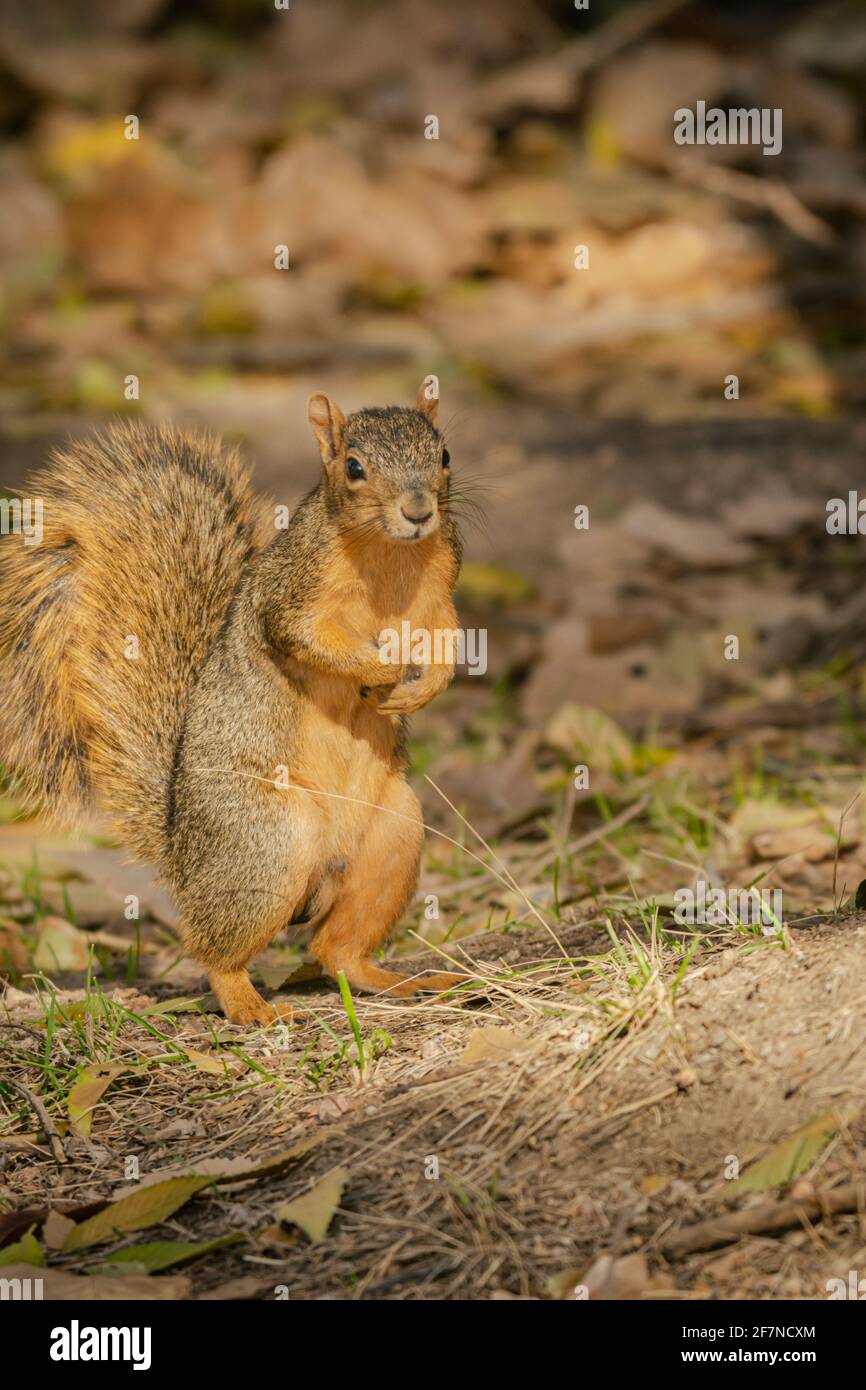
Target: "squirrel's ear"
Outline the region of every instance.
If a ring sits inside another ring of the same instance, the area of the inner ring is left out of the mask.
[[[310,398],[308,404],[308,418],[315,437],[318,443],[322,461],[325,465],[330,464],[340,451],[346,419],[339,407],[323,393],[315,393]]]
[[[429,375],[422,382],[418,390],[415,405],[415,409],[426,416],[435,427],[437,422],[439,400],[438,385],[438,378]]]

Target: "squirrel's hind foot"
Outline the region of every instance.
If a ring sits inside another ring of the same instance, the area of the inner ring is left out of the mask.
[[[335,976],[340,969],[344,970],[350,986],[363,991],[380,993],[385,997],[406,997],[422,992],[442,993],[467,983],[472,976],[454,973],[432,972],[408,978],[395,972],[378,967],[366,959],[345,964],[326,965],[326,970]]]
[[[302,1012],[285,1002],[268,1003],[254,988],[245,969],[233,971],[210,970],[209,977],[212,989],[228,1021],[237,1024],[246,1025],[255,1024],[268,1025],[278,1022],[293,1022],[303,1017]]]

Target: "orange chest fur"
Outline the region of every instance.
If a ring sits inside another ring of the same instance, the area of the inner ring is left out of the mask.
[[[357,637],[370,640],[378,639],[383,630],[397,628],[407,619],[414,629],[441,629],[453,627],[456,621],[452,599],[453,557],[446,543],[439,534],[414,546],[378,544],[363,550],[345,546],[335,549],[333,561],[329,565],[316,602],[317,618],[338,624]]]
[[[366,553],[336,547],[315,600],[315,621],[334,624],[357,639],[373,642],[408,619],[414,629],[449,629],[457,624],[452,600],[453,558],[444,541],[437,536],[414,547],[379,547]],[[396,721],[360,702],[357,684],[346,678],[309,672],[295,755],[295,771],[309,785],[380,805],[389,780],[401,775],[395,756],[399,729]],[[323,804],[326,824],[345,850],[373,814],[356,802],[332,801]]]

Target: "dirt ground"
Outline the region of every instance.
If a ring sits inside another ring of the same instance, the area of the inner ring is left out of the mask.
[[[592,926],[563,926],[556,940],[540,929],[466,939],[454,954],[486,982],[460,1002],[414,1005],[358,1000],[360,1034],[382,1053],[365,1067],[339,1065],[317,1089],[310,1085],[311,1060],[346,1023],[336,993],[317,986],[291,992],[306,1014],[280,1041],[229,1027],[212,1015],[145,1014],[152,994],[124,988],[108,994],[107,1017],[53,1026],[57,1068],[72,1064],[81,1026],[98,1053],[116,1029],[110,1062],[122,1069],[101,1103],[89,1136],[63,1139],[67,1161],[59,1168],[43,1136],[5,1145],[7,1173],[28,1208],[15,1216],[16,1228],[41,1224],[44,1206],[89,1215],[104,1199],[124,1196],[123,1161],[134,1153],[146,1185],[180,1174],[225,1172],[218,1187],[208,1188],[152,1232],[164,1241],[204,1242],[238,1234],[242,1238],[191,1265],[184,1291],[191,1297],[243,1297],[384,1298],[825,1298],[828,1281],[859,1267],[866,1242],[862,1184],[864,1001],[866,914],[856,913],[786,933],[783,945],[749,951],[725,936],[699,950],[679,988],[673,988],[677,952],[659,941],[640,992],[635,992],[627,954],[614,974],[596,969],[603,932]],[[683,1230],[726,1212],[766,1207],[766,1194],[729,1195],[732,1157],[744,1168],[778,1142],[829,1112],[840,1126],[796,1182],[802,1210],[781,1229],[705,1240],[697,1253],[680,1254],[671,1244]],[[328,1238],[315,1245],[274,1220],[281,1208],[337,1169],[345,1180]],[[12,1075],[30,1083],[42,1043],[31,1002],[19,994],[7,1002],[4,1053]],[[845,1213],[821,1221],[806,1204],[855,1182],[861,1196]],[[299,1143],[312,1142],[277,1175],[232,1182],[231,1176]],[[95,1250],[58,1257],[51,1269],[117,1272]],[[117,1027],[114,1003],[143,1019]],[[134,1235],[111,1244],[128,1250]],[[152,1297],[164,1280],[152,1274]]]

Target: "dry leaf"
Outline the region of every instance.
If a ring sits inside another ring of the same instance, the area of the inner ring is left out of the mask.
[[[115,1078],[130,1069],[121,1065],[97,1065],[86,1067],[70,1091],[67,1102],[69,1119],[74,1131],[85,1136],[90,1135],[93,1111],[104,1093]]]
[[[618,724],[601,710],[594,707],[568,703],[561,706],[547,722],[544,729],[544,742],[559,750],[576,762],[586,763],[596,770],[622,772],[631,770],[633,763],[633,750],[631,741]]]
[[[42,922],[34,957],[34,967],[49,974],[67,971],[78,971],[87,969],[89,957],[88,937],[65,920],[55,916],[46,916]]]
[[[326,1235],[350,1176],[349,1170],[345,1168],[335,1168],[323,1178],[306,1194],[282,1206],[277,1213],[279,1222],[299,1226],[314,1244],[320,1242]]]
[[[838,1112],[830,1112],[816,1117],[799,1130],[771,1148],[737,1180],[725,1186],[725,1193],[765,1190],[786,1184],[809,1168],[836,1133],[841,1124],[847,1123],[857,1112],[853,1108]]]
[[[194,1049],[185,1048],[184,1052],[188,1060],[192,1062],[198,1069],[207,1073],[222,1076],[228,1071],[227,1064],[212,1054],[206,1054]]]
[[[518,1038],[510,1029],[497,1026],[483,1026],[473,1030],[468,1043],[459,1060],[463,1063],[473,1063],[490,1060],[501,1060],[514,1052],[525,1049],[528,1045],[526,1040]]]
[[[42,1235],[46,1245],[52,1250],[62,1250],[71,1232],[75,1227],[75,1221],[51,1208],[43,1224]]]
[[[76,1225],[69,1234],[64,1244],[64,1252],[68,1253],[113,1239],[120,1233],[137,1230],[163,1222],[198,1192],[215,1181],[209,1174],[174,1178],[152,1184],[114,1202],[96,1215]]]

